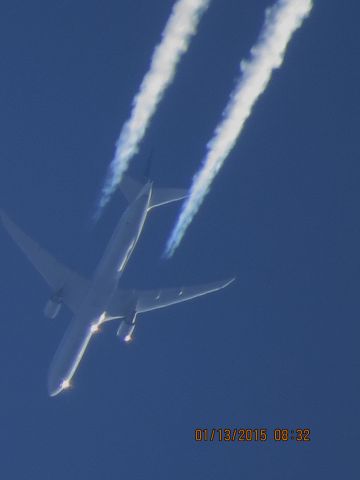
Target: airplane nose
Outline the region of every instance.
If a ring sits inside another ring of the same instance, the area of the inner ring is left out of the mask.
[[[55,386],[49,385],[48,386],[48,392],[49,396],[53,397],[59,394],[62,390],[62,386],[60,385]]]
[[[48,392],[49,396],[53,397],[59,394],[64,388],[64,382],[58,378],[50,371],[48,379]]]
[[[71,381],[70,377],[68,378],[63,378],[59,379],[58,377],[50,376],[49,375],[48,384],[48,390],[49,396],[53,397],[57,395],[63,391],[64,390],[71,388]]]

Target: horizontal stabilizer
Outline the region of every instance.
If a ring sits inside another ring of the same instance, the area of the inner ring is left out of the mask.
[[[173,202],[181,200],[187,197],[188,193],[187,189],[165,188],[155,188],[152,193],[150,204],[150,209],[159,206]]]
[[[39,272],[54,292],[61,290],[61,296],[62,300],[71,310],[75,311],[79,306],[80,302],[84,297],[88,288],[88,282],[75,272],[60,263],[51,255],[43,249],[34,241],[29,237],[0,209],[0,218],[6,230],[28,259]]]
[[[150,209],[158,206],[177,201],[184,199],[188,195],[188,191],[186,189],[170,188],[153,188],[150,203]],[[126,174],[124,175],[120,184],[120,189],[126,199],[130,203],[135,200],[137,196],[141,190],[143,188],[144,184],[130,176]]]

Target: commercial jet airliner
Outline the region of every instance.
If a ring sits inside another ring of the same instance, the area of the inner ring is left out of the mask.
[[[153,188],[152,181],[142,184],[130,177],[125,176],[122,181],[121,188],[129,204],[117,225],[91,280],[88,280],[59,262],[24,233],[4,212],[0,211],[1,220],[10,235],[48,284],[53,292],[44,309],[45,316],[55,319],[63,303],[73,312],[74,316],[56,352],[50,367],[48,377],[48,391],[50,396],[54,396],[71,386],[71,382],[92,336],[99,331],[100,324],[112,320],[120,320],[117,335],[125,342],[131,341],[138,314],[165,307],[222,289],[231,283],[233,279],[198,286],[147,290],[128,290],[118,289],[118,282],[136,245],[143,228],[148,212],[155,207],[182,199],[186,196],[186,191],[181,189],[171,189]]]

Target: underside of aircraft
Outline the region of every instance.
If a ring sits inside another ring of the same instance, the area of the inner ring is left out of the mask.
[[[0,210],[0,216],[3,224],[9,234],[28,259],[41,275],[49,286],[53,293],[45,305],[44,313],[47,318],[55,318],[58,314],[62,305],[66,305],[75,315],[78,311],[90,287],[90,281],[60,262],[27,235],[8,217],[4,211]],[[101,321],[106,322],[110,320],[120,319],[120,325],[117,331],[117,335],[126,341],[130,340],[135,327],[135,321],[138,314],[143,313],[193,299],[200,296],[217,291],[229,285],[235,278],[188,287],[159,288],[150,290],[124,289],[118,289],[107,306]],[[177,189],[157,189],[151,208],[176,200],[183,197],[183,190]],[[134,199],[139,188],[139,183],[130,177],[126,178],[122,185],[123,194],[130,202]]]
[[[183,302],[221,289],[232,283],[231,279],[190,287],[161,288],[145,290],[118,288],[118,283],[134,250],[142,231],[148,213],[152,208],[185,198],[187,192],[182,189],[154,188],[151,181],[142,184],[131,178],[126,176],[121,185],[122,190],[129,203],[117,224],[91,279],[86,278],[60,262],[40,246],[19,228],[4,212],[0,210],[0,218],[6,230],[28,259],[42,276],[51,289],[52,293],[44,308],[45,315],[50,318],[55,318],[64,304],[75,314],[54,356],[49,370],[48,383],[49,395],[54,396],[68,388],[93,334],[97,332],[101,324],[113,320],[120,322],[116,333],[123,341],[128,342],[132,339],[137,315]]]

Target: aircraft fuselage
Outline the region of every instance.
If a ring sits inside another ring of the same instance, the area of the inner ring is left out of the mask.
[[[150,204],[152,189],[152,183],[148,182],[142,189],[134,201],[129,205],[120,219],[114,231],[106,249],[95,271],[91,285],[85,299],[68,328],[57,350],[50,366],[48,380],[48,391],[51,396],[55,396],[70,385],[71,380],[77,368],[91,338],[101,323],[106,322],[106,309],[117,287],[118,282],[137,243],[144,225]]]

